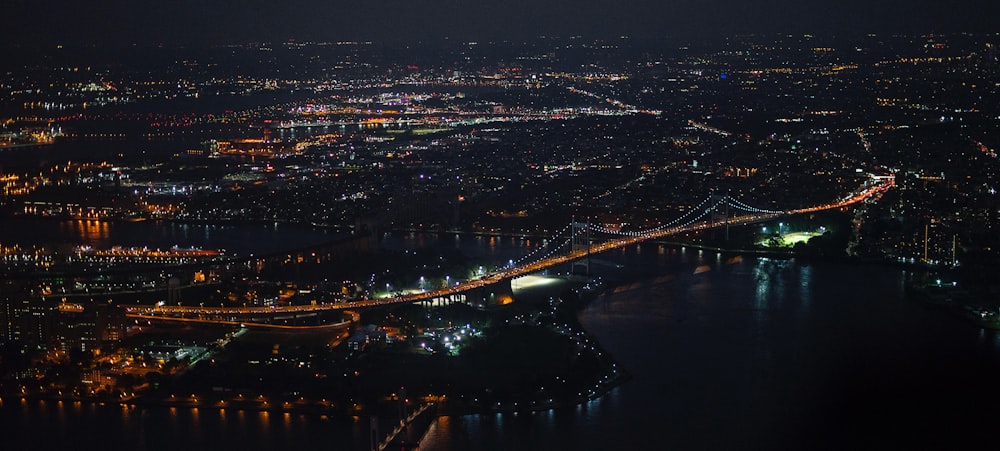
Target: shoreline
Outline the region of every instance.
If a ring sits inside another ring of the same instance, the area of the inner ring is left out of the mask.
[[[148,399],[138,396],[128,398],[64,396],[40,394],[0,394],[0,406],[12,401],[29,402],[50,402],[77,403],[97,406],[114,405],[145,409],[170,408],[225,410],[233,410],[249,412],[281,412],[346,418],[375,415],[377,411],[359,410],[339,406],[332,402],[312,401],[305,401],[274,403],[252,400],[222,400],[210,402],[192,401],[188,398],[178,398],[174,401],[162,399]],[[500,413],[532,413],[579,406],[600,398],[631,379],[631,375],[624,371],[619,371],[617,376],[595,386],[597,389],[585,396],[569,401],[559,401],[521,405],[516,404],[498,407],[480,408],[469,405],[457,406],[451,405],[446,401],[438,403],[433,416],[438,417],[474,415],[486,415]]]
[[[612,354],[603,349],[599,341],[594,338],[594,343],[600,348],[599,353],[603,353],[611,357],[610,371],[598,375],[593,389],[583,396],[578,396],[572,399],[538,403],[533,401],[523,404],[515,402],[497,407],[491,406],[487,407],[465,403],[461,405],[449,405],[447,401],[438,404],[437,416],[458,416],[475,415],[480,416],[501,413],[528,413],[543,412],[558,409],[577,407],[603,397],[612,390],[630,381],[632,377],[627,371],[619,367]],[[579,312],[600,295],[605,289],[580,291],[580,289],[595,278],[587,276],[586,281],[564,277],[557,277],[569,288],[578,293],[580,298],[571,305],[572,313],[566,321],[589,336],[591,333],[579,321]],[[528,296],[520,302],[538,302],[537,293],[534,300]],[[539,289],[539,292],[548,291]]]
[[[236,399],[221,399],[209,393],[200,394],[193,400],[187,397],[175,400],[147,397],[142,395],[126,398],[100,397],[60,396],[39,393],[23,394],[9,392],[0,396],[0,404],[7,399],[64,402],[81,402],[96,405],[115,404],[146,408],[231,409],[255,412],[273,411],[305,414],[349,417],[375,414],[368,411],[339,406],[331,403],[308,400],[269,403],[265,401]],[[439,402],[434,416],[486,415],[504,413],[539,412],[579,406],[604,396],[613,389],[628,382],[632,378],[626,371],[616,368],[613,354],[606,353],[611,359],[611,367],[615,372],[605,371],[596,377],[591,391],[575,398],[549,402],[541,401],[516,402],[510,401],[498,406],[486,406],[460,401]],[[561,290],[571,289],[580,294],[579,299],[572,303],[572,316],[564,319],[574,324],[574,328],[589,334],[579,321],[579,311],[603,293],[608,287],[597,290],[578,290],[591,280],[562,278]],[[821,256],[802,256],[792,252],[774,252],[765,250],[731,249],[677,242],[654,242],[663,245],[772,258],[789,258],[810,257],[825,261],[839,261]],[[979,321],[964,312],[962,304],[949,304],[945,301],[937,302],[908,289],[908,296],[928,305],[942,307],[950,313],[969,321],[979,327],[996,330],[1000,328],[1000,321]],[[520,301],[526,302],[552,292],[552,287],[538,291],[522,293]],[[866,262],[890,267],[899,265],[883,261]],[[342,237],[337,241],[349,241],[358,237]],[[196,398],[207,398],[204,403]],[[453,394],[444,393],[447,397]]]
[[[973,297],[968,291],[954,287],[940,286],[935,287],[930,285],[920,286],[910,283],[905,288],[906,296],[924,306],[937,309],[945,312],[951,316],[985,330],[1000,330],[1000,312],[995,306],[986,306],[980,303],[981,299]]]
[[[271,401],[266,398],[261,399],[223,398],[211,393],[197,393],[195,397],[180,397],[173,399],[157,396],[163,394],[139,395],[130,397],[57,395],[53,393],[17,393],[12,390],[0,395],[0,406],[8,399],[49,402],[76,402],[97,405],[114,404],[142,408],[171,408],[224,410],[231,409],[252,412],[283,412],[347,418],[377,414],[377,410],[359,410],[330,401],[323,400]],[[601,350],[612,358],[609,369],[596,376],[593,382],[593,389],[582,396],[549,402],[530,401],[526,403],[508,402],[498,407],[477,406],[470,403],[454,401],[459,396],[443,392],[447,400],[439,401],[433,413],[434,417],[472,415],[486,415],[498,413],[542,412],[555,409],[577,407],[599,398],[631,379],[631,375],[618,367],[611,354]],[[578,321],[578,309],[590,303],[602,291],[586,291],[581,293],[581,298],[572,307],[572,318],[566,318],[577,329],[589,334]],[[522,293],[522,302],[538,302],[538,298],[552,294],[552,287],[546,288],[536,288],[534,292]],[[580,280],[561,278],[564,289],[576,289],[586,284]]]
[[[952,291],[961,300],[956,300],[949,296],[932,295],[928,290],[930,286],[916,287],[912,282],[906,285],[904,296],[925,306],[937,308],[958,319],[982,329],[1000,331],[1000,309],[995,308],[991,311],[980,302],[985,300],[973,298],[965,289]],[[874,265],[911,271],[929,273],[949,274],[955,271],[955,267],[934,267],[918,261],[913,263],[882,259],[853,257],[847,256],[837,258],[818,255],[809,255],[798,253],[792,248],[784,252],[761,249],[736,249],[678,242],[656,241],[656,243],[672,247],[687,247],[695,249],[731,254],[746,254],[758,257],[771,258],[812,260],[833,263]]]
[[[258,401],[213,398],[210,393],[198,395],[212,400],[204,402],[195,402],[185,399],[172,400],[147,398],[142,395],[125,399],[96,397],[56,396],[45,394],[20,394],[10,392],[2,395],[1,401],[9,397],[32,400],[80,402],[101,405],[106,403],[147,407],[233,409],[249,411],[279,411],[326,415],[364,415],[369,413],[338,407],[313,401],[256,405]],[[435,416],[466,415],[484,415],[498,413],[536,412],[578,406],[602,397],[615,388],[629,381],[632,377],[622,369],[615,374],[602,373],[606,381],[597,380],[591,393],[572,399],[550,402],[530,402],[519,405],[481,406],[453,401],[440,403]],[[942,308],[951,314],[985,329],[1000,330],[1000,320],[978,320],[963,309],[967,304],[960,303],[952,304],[947,301],[937,302],[908,288],[907,296],[925,304]],[[765,250],[731,249],[677,242],[660,242],[656,243],[674,247],[683,247],[735,254],[748,254],[759,257],[778,258],[810,257],[825,261],[839,261],[819,256],[802,256],[792,252],[773,252]],[[581,331],[590,334],[579,322],[578,314],[580,309],[591,303],[604,290],[592,291],[580,292],[580,299],[575,303],[572,318],[567,318]],[[585,285],[585,281],[561,277],[563,288],[578,289]],[[529,300],[553,289],[549,288],[533,293],[523,293],[522,302],[534,302]],[[892,262],[880,261],[869,261],[887,267],[899,266]],[[353,235],[337,239],[341,242],[359,238]],[[614,355],[607,353],[611,358],[614,363]]]
[[[480,416],[500,413],[509,414],[546,412],[552,410],[577,407],[598,399],[606,395],[612,390],[631,380],[631,375],[624,371],[620,371],[620,375],[604,384],[598,390],[587,396],[581,397],[572,401],[556,402],[538,404],[516,405],[505,407],[476,408],[471,406],[456,408],[439,405],[436,417],[466,416],[473,415]],[[455,409],[447,412],[441,412],[442,409]]]

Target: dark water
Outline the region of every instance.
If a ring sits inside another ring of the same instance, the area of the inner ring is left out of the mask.
[[[579,315],[583,324],[633,377],[601,399],[580,406],[535,413],[438,418],[426,435],[422,450],[794,449],[994,449],[991,436],[1000,415],[1000,337],[903,297],[906,272],[892,268],[730,256],[649,245],[604,255],[593,268],[616,282]],[[2,429],[26,442],[26,449],[54,449],[69,446],[115,449],[180,449],[367,449],[367,423],[292,414],[151,409],[137,419],[135,411],[116,406],[83,406],[29,403],[4,398],[0,414]]]
[[[24,218],[0,218],[0,244],[27,246],[91,245],[96,248],[107,248],[113,246],[133,247],[168,248],[174,246],[210,249],[225,249],[229,254],[242,255],[274,252],[330,242],[346,234],[341,232],[318,229],[306,226],[273,223],[257,224],[216,225],[159,221],[127,222],[112,222]]]
[[[20,450],[85,449],[130,450],[203,449],[300,449],[321,443],[320,449],[367,449],[368,421],[335,420],[325,417],[276,412],[257,412],[233,410],[164,408],[143,410],[126,406],[50,401],[12,402],[5,399],[0,412],[4,433],[3,443]]]
[[[422,450],[585,449],[872,449],[980,447],[991,450],[989,432],[999,419],[1000,337],[903,298],[904,272],[897,269],[724,256],[688,250],[683,253],[644,247],[643,252],[614,257],[646,276],[601,296],[580,315],[581,321],[634,377],[600,400],[575,408],[536,413],[442,418],[429,431]]]
[[[200,141],[196,138],[153,141],[132,137],[127,139],[115,140],[58,140],[51,145],[0,149],[0,170],[7,172],[32,174],[47,170],[53,165],[64,164],[68,162],[108,162],[114,164],[139,164],[146,162],[162,161],[177,153],[181,153],[189,149],[201,148]]]
[[[506,236],[490,236],[448,233],[435,234],[415,233],[389,233],[382,237],[379,244],[383,248],[395,250],[411,250],[425,248],[457,251],[470,258],[491,260],[501,264],[527,256],[537,256],[562,242],[550,241],[539,238],[526,238]]]

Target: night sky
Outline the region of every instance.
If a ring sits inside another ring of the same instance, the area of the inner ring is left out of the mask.
[[[103,45],[225,43],[253,41],[327,41],[360,39],[403,42],[446,38],[461,40],[521,40],[542,36],[579,36],[598,38],[626,35],[638,38],[669,38],[688,40],[744,33],[805,33],[840,36],[873,33],[975,32],[1000,32],[1000,2],[993,0],[855,0],[833,1],[811,0],[512,0],[496,1],[466,0],[174,0],[5,0],[0,8],[0,38],[7,45],[92,44]]]

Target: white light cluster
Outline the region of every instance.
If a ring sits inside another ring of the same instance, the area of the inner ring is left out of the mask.
[[[526,264],[522,261],[529,256],[522,257],[522,259],[517,262],[517,266],[528,266],[536,264],[540,262],[548,259],[552,257],[556,254],[565,246],[571,243],[571,238],[567,239],[557,247],[551,249],[549,252],[542,256],[537,258],[530,263]]]
[[[713,198],[707,197],[696,206],[683,215],[669,222],[656,227],[640,231],[636,231],[626,232],[611,230],[601,226],[591,224],[589,227],[593,230],[598,232],[616,235],[638,237],[643,236],[669,228],[679,223],[684,220],[689,216],[696,212]],[[702,211],[694,220],[690,220],[687,224],[680,227],[682,228],[689,225],[709,212],[715,209],[725,201],[725,198],[714,205]]]
[[[539,253],[543,250],[547,248],[551,243],[555,242],[557,238],[567,232],[572,226],[571,224],[565,227],[550,238],[546,244],[537,248],[529,253],[521,257],[515,261],[515,265],[519,266],[534,255]],[[561,245],[553,249],[558,249],[562,247]]]
[[[743,202],[733,198],[729,196],[725,196],[731,206],[738,209],[749,212],[753,213],[774,214],[784,214],[785,212],[781,211],[777,211],[761,209],[756,208],[749,205]]]

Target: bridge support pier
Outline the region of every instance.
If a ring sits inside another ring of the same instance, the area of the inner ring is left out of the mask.
[[[572,232],[571,243],[573,251],[586,251],[586,258],[572,263],[571,270],[571,274],[577,274],[577,268],[582,268],[582,274],[589,276],[590,257],[591,249],[591,237],[590,233],[591,229],[588,217],[588,222],[584,223],[572,222]]]
[[[481,309],[485,309],[508,304],[513,302],[513,295],[511,281],[509,278],[492,284],[483,286],[466,292],[466,302],[474,307]]]
[[[420,301],[418,302],[425,307],[442,307],[454,304],[455,303],[467,303],[467,296],[463,293],[457,293],[445,296],[435,297]]]

